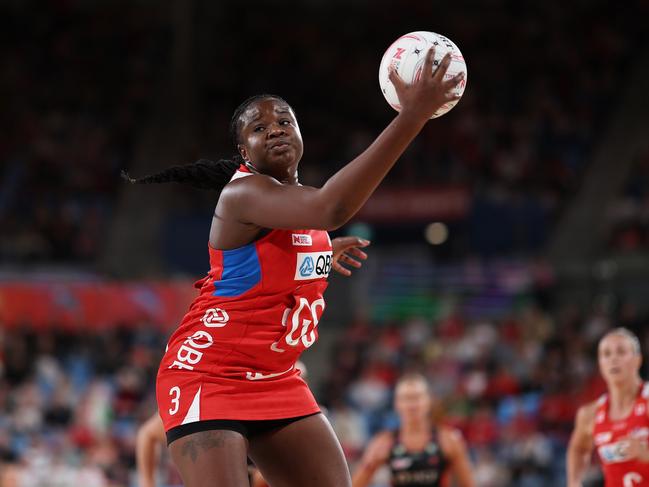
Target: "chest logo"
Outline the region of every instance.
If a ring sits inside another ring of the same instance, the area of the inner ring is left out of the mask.
[[[212,308],[207,310],[201,320],[206,327],[214,328],[212,327],[223,327],[227,324],[229,320],[229,316],[227,312],[220,308]]]
[[[627,453],[629,446],[629,442],[626,440],[621,440],[614,443],[599,446],[598,450],[600,457],[603,462],[608,464],[613,463],[618,463],[627,461],[629,459]]]
[[[403,470],[409,468],[412,464],[413,462],[411,458],[406,457],[404,458],[399,458],[392,460],[391,465],[394,470]]]
[[[311,235],[305,234],[292,234],[292,245],[295,246],[311,246],[312,244],[312,239]]]
[[[314,252],[298,253],[294,278],[296,280],[307,280],[328,277],[331,269],[332,261],[332,251],[327,251],[325,252]]]
[[[604,432],[596,434],[594,438],[594,442],[597,446],[598,445],[605,443],[610,442],[612,438],[612,432],[608,431],[609,432]]]

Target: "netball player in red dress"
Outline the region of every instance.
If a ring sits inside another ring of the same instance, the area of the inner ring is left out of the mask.
[[[605,335],[598,345],[598,358],[600,371],[607,385],[608,392],[595,401],[580,408],[577,414],[575,428],[572,434],[567,455],[568,487],[581,487],[582,478],[589,464],[593,447],[597,450],[604,475],[606,487],[649,487],[649,451],[648,447],[649,429],[649,383],[644,383],[639,374],[642,358],[638,338],[627,329],[617,328]]]
[[[331,242],[326,231],[338,228],[350,219],[362,206],[437,108],[455,97],[451,92],[464,75],[443,80],[451,58],[445,58],[433,74],[432,51],[426,54],[424,72],[432,73],[409,86],[394,73],[390,74],[403,109],[367,149],[330,178],[320,189],[298,184],[298,165],[303,153],[302,139],[294,112],[282,98],[266,94],[247,100],[234,112],[231,127],[241,164],[230,161],[204,161],[177,167],[131,182],[182,182],[220,191],[209,236],[210,272],[199,284],[200,292],[176,332],[171,337],[160,366],[157,383],[157,399],[171,454],[187,487],[247,486],[246,454],[251,458],[271,486],[349,487],[350,476],[341,447],[311,393],[294,366],[301,353],[316,341],[318,323],[325,306],[323,295],[330,270],[352,262],[366,243],[354,238]]]

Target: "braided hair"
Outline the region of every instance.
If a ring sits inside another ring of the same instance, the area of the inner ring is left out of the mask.
[[[121,171],[121,177],[126,181],[132,184],[146,184],[174,182],[188,184],[196,188],[216,191],[220,193],[224,187],[231,179],[238,168],[244,162],[241,155],[237,154],[229,159],[221,159],[217,161],[202,159],[190,164],[172,166],[157,173],[138,178],[133,178],[125,171]],[[268,94],[260,94],[248,98],[235,109],[229,125],[229,135],[235,147],[240,143],[240,118],[250,105],[264,99],[274,99],[286,103],[284,99],[276,95]]]

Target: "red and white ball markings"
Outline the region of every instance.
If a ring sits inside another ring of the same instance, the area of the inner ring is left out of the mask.
[[[461,96],[464,92],[467,80],[467,67],[461,52],[455,44],[445,36],[431,32],[423,31],[416,31],[404,35],[397,39],[384,53],[379,70],[379,81],[382,92],[388,102],[395,110],[400,111],[401,107],[394,87],[388,78],[389,70],[394,66],[402,79],[408,83],[416,81],[420,77],[426,53],[431,47],[435,47],[434,68],[435,70],[447,52],[451,51],[451,62],[445,76],[446,80],[461,72],[465,72],[465,77],[457,86],[454,92]],[[448,112],[458,103],[459,99],[443,104],[430,118],[436,118]]]

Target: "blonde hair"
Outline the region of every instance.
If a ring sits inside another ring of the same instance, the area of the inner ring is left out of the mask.
[[[635,334],[627,328],[623,327],[618,327],[609,331],[601,338],[600,343],[605,339],[610,336],[615,335],[622,336],[626,338],[631,342],[633,350],[636,354],[641,355],[641,347],[639,339],[636,334]]]
[[[395,387],[395,391],[401,385],[406,383],[415,382],[420,382],[424,384],[426,388],[428,393],[430,394],[431,388],[427,378],[423,374],[416,372],[408,372],[400,377],[396,382]]]

